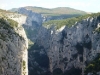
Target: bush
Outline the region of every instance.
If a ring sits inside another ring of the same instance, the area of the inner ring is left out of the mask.
[[[90,62],[86,68],[85,67],[85,71],[86,75],[88,74],[86,73],[92,72],[90,73],[97,74],[95,73],[100,71],[100,54],[98,54],[96,58],[91,62]]]
[[[18,26],[18,23],[15,21],[11,19],[7,19],[9,23],[10,26],[13,27],[13,28]]]

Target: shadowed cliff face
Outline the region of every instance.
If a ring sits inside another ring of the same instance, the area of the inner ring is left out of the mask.
[[[32,74],[37,75],[40,74],[38,75],[44,74],[42,75],[47,74],[47,72],[49,68],[49,59],[46,52],[45,51],[44,47],[42,46],[40,46],[36,44],[34,44],[29,50],[28,54],[29,56],[29,61],[28,59],[29,63],[28,62],[29,66],[28,64],[29,68],[29,75],[34,75]],[[33,63],[33,61],[34,61],[34,62]]]

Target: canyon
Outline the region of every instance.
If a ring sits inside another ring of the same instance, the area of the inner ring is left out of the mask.
[[[86,16],[84,18],[83,13],[87,14],[83,11],[80,17],[80,15],[75,15],[68,17],[68,13],[64,18],[64,15],[56,16],[51,16],[55,14],[53,13],[48,16],[45,12],[45,14],[31,10],[34,8],[26,7],[21,7],[23,8],[19,8],[15,11],[13,13],[11,12],[0,10],[0,62],[0,75],[100,75],[100,68],[99,64],[100,54],[100,14],[98,13],[94,14],[90,14]],[[58,25],[61,24],[61,26]],[[76,18],[71,18],[74,17]]]

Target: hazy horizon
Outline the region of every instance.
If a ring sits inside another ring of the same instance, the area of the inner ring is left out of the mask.
[[[16,8],[28,6],[33,6],[46,8],[50,8],[65,7],[69,7],[74,9],[81,10],[87,12],[100,12],[99,7],[100,9],[100,3],[99,5],[100,1],[100,0],[29,0],[31,1],[27,0],[19,0],[15,1],[11,0],[2,0],[4,1],[0,1],[0,9],[3,9],[8,10],[14,8]]]

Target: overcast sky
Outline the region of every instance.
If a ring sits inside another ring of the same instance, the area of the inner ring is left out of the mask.
[[[82,10],[88,12],[100,12],[100,0],[0,0],[0,7],[1,9],[5,9],[8,10],[8,9],[21,7],[28,6],[35,6],[48,8],[63,7],[70,7],[76,9]]]

